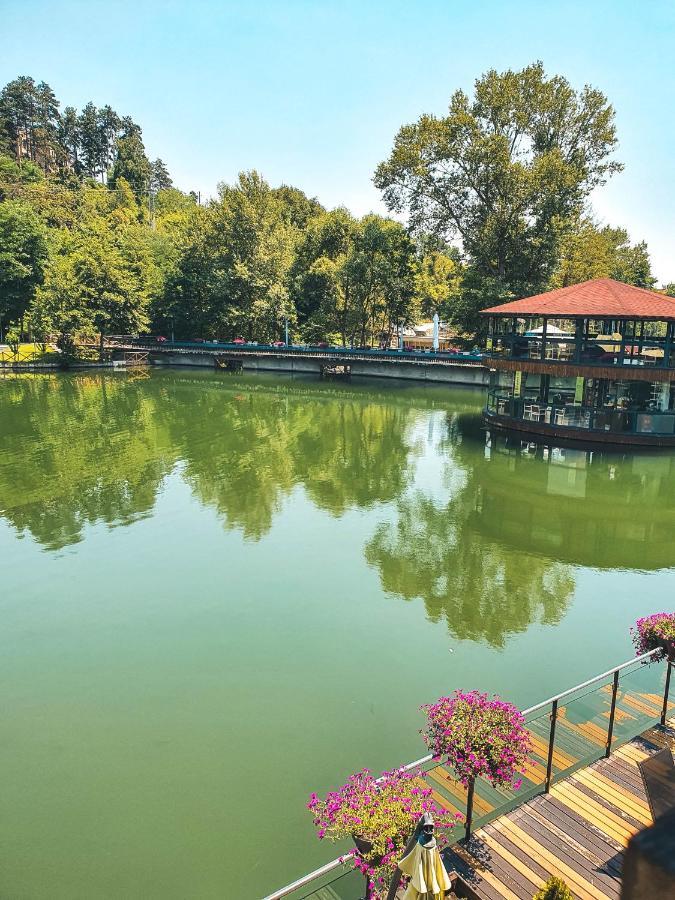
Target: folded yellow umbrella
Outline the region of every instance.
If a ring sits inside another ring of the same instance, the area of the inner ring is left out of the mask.
[[[403,874],[410,876],[410,881],[404,896],[403,900],[443,900],[445,892],[451,889],[451,881],[444,866],[437,847],[435,838],[431,837],[426,844],[416,841],[413,849],[397,865]]]

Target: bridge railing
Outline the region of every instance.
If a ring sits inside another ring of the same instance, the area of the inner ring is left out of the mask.
[[[634,658],[522,711],[533,744],[522,786],[518,791],[493,788],[482,779],[477,780],[474,795],[477,799],[474,809],[466,809],[466,793],[457,784],[449,792],[440,787],[437,778],[430,781],[437,793],[447,797],[452,810],[458,810],[477,829],[541,793],[547,793],[557,781],[609,754],[614,750],[675,713],[675,705],[669,698],[673,662],[666,661],[666,666],[644,664],[653,661],[660,651],[656,650]],[[341,900],[355,900],[363,889],[363,877],[340,857],[267,896],[265,900],[332,897]],[[428,755],[405,766],[428,774],[440,765]],[[465,836],[464,829],[457,828],[451,834],[451,844]]]
[[[456,353],[445,351],[421,351],[371,348],[363,349],[336,347],[321,347],[306,345],[277,346],[258,343],[245,344],[213,341],[159,341],[155,339],[139,338],[130,339],[125,336],[112,336],[106,339],[112,346],[132,346],[163,352],[171,351],[209,353],[224,352],[240,354],[265,354],[285,356],[309,356],[329,358],[362,359],[381,359],[391,361],[405,360],[431,362],[450,362],[462,364],[482,364],[483,360],[482,354],[464,352]]]

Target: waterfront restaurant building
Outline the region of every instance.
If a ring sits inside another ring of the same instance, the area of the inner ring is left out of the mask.
[[[482,314],[490,318],[485,359],[491,370],[485,417],[490,427],[591,443],[636,444],[658,446],[675,445],[675,299],[609,279],[596,279],[483,310]]]

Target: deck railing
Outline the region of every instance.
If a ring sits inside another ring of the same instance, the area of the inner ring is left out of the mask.
[[[660,411],[651,409],[634,410],[615,407],[594,407],[562,402],[544,402],[532,397],[517,397],[499,390],[488,391],[486,414],[552,426],[558,429],[569,429],[618,434],[648,434],[672,436],[675,432],[675,410]]]
[[[380,349],[368,347],[356,348],[329,346],[323,347],[308,345],[277,346],[261,343],[232,343],[207,340],[201,341],[160,341],[150,338],[135,338],[129,339],[124,336],[106,336],[106,345],[112,347],[136,347],[154,351],[184,353],[211,353],[220,352],[235,353],[242,356],[249,354],[284,356],[304,356],[353,359],[378,359],[396,362],[402,360],[444,364],[453,363],[477,366],[483,364],[482,353],[421,350]]]
[[[556,781],[610,753],[614,749],[657,724],[664,724],[675,708],[669,697],[673,662],[666,661],[665,671],[661,665],[647,665],[660,651],[655,650],[630,660],[522,711],[532,740],[532,748],[522,788],[518,791],[493,788],[480,778],[476,783],[474,808],[466,810],[466,792],[462,801],[460,791],[448,795],[448,802],[473,822],[473,829],[484,825],[537,795],[548,792]],[[268,896],[264,900],[272,900],[328,897],[346,900],[359,897],[363,886],[363,877],[339,857]],[[430,754],[407,765],[406,769],[422,769],[436,790],[439,782],[432,777],[439,765]],[[462,838],[463,832],[459,828],[452,835],[453,843]]]

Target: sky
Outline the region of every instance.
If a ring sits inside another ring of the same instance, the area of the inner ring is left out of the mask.
[[[256,168],[271,184],[293,184],[331,208],[342,204],[358,215],[386,210],[371,180],[376,165],[388,156],[398,128],[425,113],[444,115],[451,93],[459,87],[470,93],[475,80],[488,69],[520,68],[540,58],[549,73],[563,74],[577,89],[588,83],[602,90],[615,107],[619,146],[616,156],[626,168],[592,196],[592,205],[599,222],[627,227],[633,241],[647,240],[658,281],[675,281],[675,114],[675,0],[591,0],[564,2],[553,0],[406,0],[285,0],[247,3],[222,0],[0,0],[2,29],[1,84],[23,73],[48,82],[63,105],[107,104],[141,124],[148,155],[164,159],[178,187],[212,197],[219,181],[234,182],[239,171]]]

